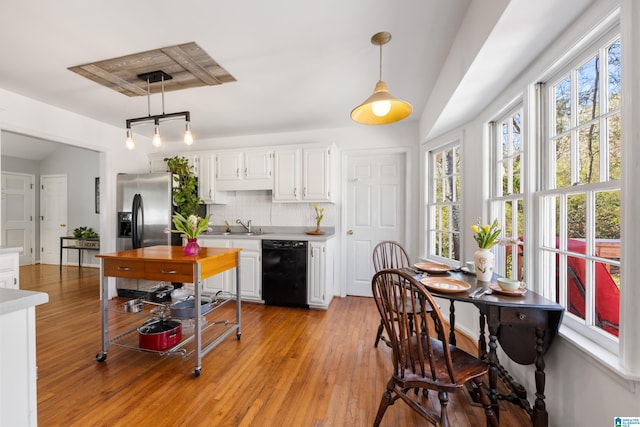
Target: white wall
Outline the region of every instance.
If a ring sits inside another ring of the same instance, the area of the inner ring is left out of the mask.
[[[95,200],[94,196],[95,180],[100,170],[100,156],[97,152],[66,145],[62,145],[40,164],[40,175],[66,174],[67,178],[68,235],[72,235],[74,229],[80,227],[89,227],[101,235],[100,216],[95,211]],[[98,261],[94,256],[96,251],[83,251],[83,265],[89,265],[100,266]],[[66,253],[68,263],[73,264],[77,263],[78,251],[68,249]]]

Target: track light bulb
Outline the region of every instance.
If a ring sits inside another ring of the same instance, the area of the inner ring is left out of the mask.
[[[127,129],[126,134],[126,140],[125,144],[127,149],[131,151],[135,149],[135,142],[132,133],[131,129]]]
[[[159,126],[157,123],[154,128],[154,132],[152,140],[152,145],[157,148],[161,147],[162,143],[159,131]]]
[[[193,136],[191,132],[191,129],[190,122],[187,121],[186,123],[184,137],[184,144],[188,145],[189,146],[193,144],[194,140],[193,141]]]

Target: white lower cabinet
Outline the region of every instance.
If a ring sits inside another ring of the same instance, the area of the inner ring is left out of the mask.
[[[36,306],[48,302],[48,294],[39,292],[9,291],[2,289],[0,293],[0,344],[0,426],[15,426],[34,427],[38,425],[37,412],[37,376],[36,353]]]
[[[19,254],[17,251],[9,253],[0,254],[0,288],[19,289]]]
[[[308,303],[310,307],[317,308],[327,309],[334,295],[334,245],[332,239],[324,242],[319,242],[309,241],[308,269]]]
[[[240,275],[241,287],[240,291],[242,300],[253,301],[261,301],[261,281],[262,275],[261,252],[261,240],[241,239],[232,240],[218,239],[200,238],[198,242],[201,246],[206,247],[241,248],[240,257]],[[236,270],[232,269],[204,280],[203,287],[204,293],[214,293],[220,291],[224,291],[235,293],[236,285]]]
[[[240,255],[240,264],[241,296],[243,300],[261,301],[262,262],[261,261],[261,240],[249,240],[244,239],[240,240],[232,240],[232,248],[242,248]],[[233,280],[235,281],[235,274]]]
[[[219,291],[224,291],[232,293],[235,292],[235,277],[236,273],[234,268],[212,276],[203,281],[203,293],[208,294],[214,294]],[[207,239],[199,238],[197,243],[201,246],[206,247],[231,248],[231,241],[222,239]]]

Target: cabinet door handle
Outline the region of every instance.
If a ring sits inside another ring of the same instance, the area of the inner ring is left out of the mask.
[[[171,270],[167,271],[165,270],[161,270],[161,273],[166,274],[175,274],[178,272],[175,270]]]
[[[294,197],[297,197],[297,188],[294,187],[294,192],[293,190]]]
[[[236,176],[239,177],[239,168],[237,168],[236,171]]]
[[[303,187],[303,197],[307,197],[307,192],[306,187]]]
[[[245,174],[245,177],[249,176],[248,175],[248,168],[245,168],[245,172],[244,170]]]

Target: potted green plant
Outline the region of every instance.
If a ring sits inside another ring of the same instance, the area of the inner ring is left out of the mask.
[[[76,238],[99,238],[99,234],[95,232],[92,228],[84,226],[76,228],[75,228],[73,232],[73,236]]]
[[[177,156],[169,158],[163,158],[168,167],[169,171],[173,173],[173,179],[177,184],[173,189],[173,202],[176,207],[175,211],[186,217],[197,214],[199,206],[203,201],[198,197],[197,190],[197,178],[195,174],[193,166],[189,165],[188,161],[185,157]]]

